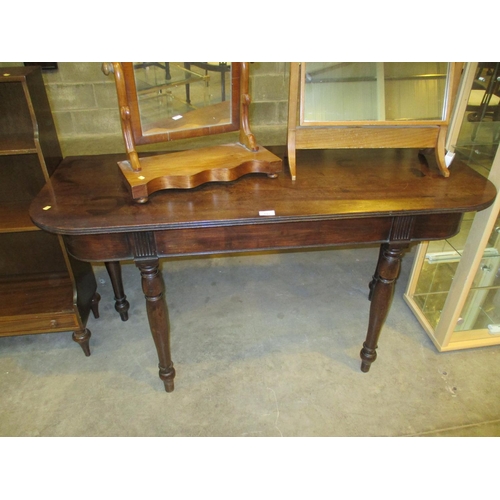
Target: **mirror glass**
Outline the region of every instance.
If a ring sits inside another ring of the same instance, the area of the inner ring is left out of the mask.
[[[446,115],[445,103],[449,66],[447,62],[400,62],[384,63],[370,62],[366,63],[358,62],[308,62],[303,64],[302,75],[302,94],[301,124],[362,121],[384,122],[435,121],[444,120]]]
[[[149,136],[175,131],[191,130],[219,125],[230,124],[232,120],[231,111],[231,63],[219,62],[206,63],[202,62],[153,62],[145,63],[133,63],[142,135]]]

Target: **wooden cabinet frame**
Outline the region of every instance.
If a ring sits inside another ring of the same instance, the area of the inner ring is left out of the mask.
[[[493,334],[487,329],[471,329],[456,331],[456,327],[461,317],[475,278],[482,261],[484,252],[500,211],[500,197],[497,197],[493,205],[475,215],[466,241],[438,322],[435,327],[430,323],[415,299],[415,293],[418,281],[421,274],[428,250],[429,243],[421,243],[417,250],[407,289],[404,295],[405,300],[439,351],[448,351],[500,344],[500,335]],[[462,120],[466,111],[468,99],[476,71],[477,63],[467,63],[450,126],[450,131],[447,141],[447,148],[452,151],[455,146]],[[500,192],[500,152],[498,148],[488,178],[495,186]]]
[[[445,140],[451,111],[460,79],[462,63],[449,63],[449,68],[446,86],[444,108],[444,116],[442,120],[417,121],[371,121],[327,122],[306,123],[302,120],[304,100],[305,63],[291,62],[290,67],[290,79],[287,138],[289,167],[292,179],[296,179],[296,149],[345,148],[419,148],[425,150],[433,150],[438,168],[443,176],[448,177],[449,173],[445,159]]]
[[[73,339],[80,344],[85,354],[90,355],[89,341],[91,332],[85,327],[91,309],[98,316],[98,301],[97,286],[91,265],[74,259],[67,252],[62,237],[44,232],[34,225],[29,216],[29,208],[32,200],[42,188],[62,160],[62,156],[40,68],[36,66],[9,68],[5,67],[0,70],[0,169],[2,176],[0,187],[0,300],[0,337],[40,333],[73,331]],[[51,204],[44,208],[50,210]]]

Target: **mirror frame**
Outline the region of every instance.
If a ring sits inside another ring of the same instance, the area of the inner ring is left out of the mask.
[[[302,122],[303,102],[303,85],[305,63],[294,62],[290,64],[290,77],[287,140],[287,148],[290,172],[292,179],[296,180],[296,149],[326,149],[333,148],[337,149],[374,148],[417,148],[427,151],[434,150],[437,166],[442,176],[446,177],[450,175],[445,160],[445,140],[450,117],[460,80],[463,63],[449,63],[449,67],[443,106],[445,111],[443,120],[409,121],[363,121],[315,122]]]
[[[154,144],[174,140],[192,138],[234,131],[240,129],[240,113],[241,63],[231,61],[231,115],[228,122],[220,125],[209,125],[191,129],[173,130],[155,134],[144,134],[141,122],[139,103],[134,71],[134,62],[113,63],[113,65],[122,121],[126,118],[129,123],[131,138],[136,145]],[[122,111],[125,106],[128,110]]]
[[[141,126],[133,63],[103,63],[102,70],[105,75],[114,74],[117,91],[121,126],[128,159],[117,163],[134,201],[138,203],[146,203],[150,194],[167,189],[190,189],[208,182],[228,182],[250,173],[264,173],[274,179],[282,170],[282,160],[271,152],[258,145],[250,127],[249,118],[250,97],[249,92],[249,62],[231,63],[231,122],[223,124],[207,126],[189,130],[185,129],[155,134],[144,135]],[[166,142],[175,139],[181,139],[228,132],[239,131],[238,142],[192,149],[186,149],[162,154],[144,155],[139,156],[136,145]]]

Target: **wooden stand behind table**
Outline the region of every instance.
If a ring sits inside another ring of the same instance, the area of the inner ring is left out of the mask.
[[[134,203],[123,182],[117,163],[124,155],[110,155],[66,158],[32,204],[30,214],[35,224],[50,232],[63,235],[69,250],[75,258],[86,261],[111,262],[133,259],[140,270],[151,330],[159,357],[159,374],[168,393],[173,390],[175,373],[170,352],[168,312],[164,298],[164,285],[159,269],[159,259],[163,257],[354,244],[381,243],[379,260],[369,286],[370,312],[367,336],[361,351],[361,370],[367,372],[375,359],[378,338],[389,309],[403,251],[414,241],[444,239],[458,233],[463,213],[484,209],[493,202],[497,192],[492,184],[463,163],[453,162],[450,178],[443,178],[437,170],[431,170],[415,150],[309,150],[298,152],[299,178],[293,182],[287,172],[274,179],[258,174],[251,174],[233,182],[206,184],[192,190],[171,190],[156,193],[145,206]]]

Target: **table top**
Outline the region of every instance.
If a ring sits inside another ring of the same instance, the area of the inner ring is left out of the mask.
[[[71,235],[240,225],[402,215],[420,215],[440,213],[461,213],[485,209],[492,203],[496,195],[496,190],[492,183],[456,158],[450,168],[451,176],[443,178],[436,169],[430,168],[415,149],[361,149],[357,150],[302,150],[297,152],[297,179],[292,181],[285,162],[284,171],[275,180],[263,174],[250,174],[232,182],[206,184],[190,190],[165,190],[151,195],[148,202],[142,205],[134,202],[128,192],[117,163],[125,158],[125,154],[69,157],[64,160],[31,205],[30,216],[36,225],[50,232]],[[268,148],[280,157],[284,154],[284,148]]]

